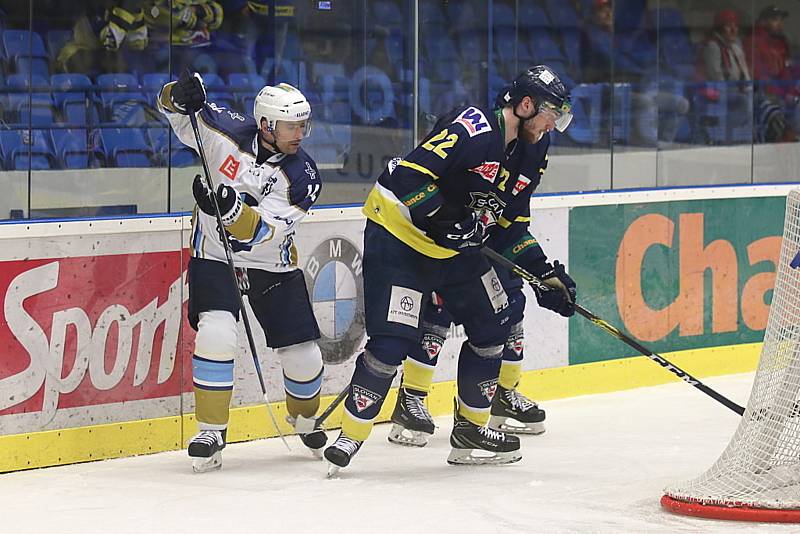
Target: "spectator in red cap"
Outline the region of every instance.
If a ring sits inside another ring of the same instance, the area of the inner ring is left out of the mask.
[[[703,45],[697,68],[698,79],[702,82],[716,82],[701,87],[697,95],[707,102],[717,102],[725,95],[727,126],[736,127],[745,127],[752,124],[752,84],[748,66],[739,36],[740,17],[735,10],[723,9],[716,13],[713,26],[707,35]],[[707,143],[714,143],[728,140],[727,136],[721,139],[711,133],[719,124],[719,116],[712,115],[701,120],[699,133],[704,133]],[[705,126],[712,127],[706,130]]]

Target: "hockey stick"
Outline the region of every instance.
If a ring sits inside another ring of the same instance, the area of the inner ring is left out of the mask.
[[[295,426],[296,431],[301,434],[306,434],[314,431],[320,429],[323,423],[344,400],[349,392],[350,386],[349,383],[344,390],[338,394],[338,395],[322,413],[317,417],[308,418],[301,415],[297,415]]]
[[[643,355],[649,358],[687,383],[693,386],[738,414],[743,415],[746,409],[704,384],[700,381],[667,360],[658,354],[651,351],[634,340],[618,329],[583,307],[576,303],[575,308],[577,313],[590,321],[614,337],[622,341]],[[480,250],[490,259],[514,272],[526,281],[541,291],[550,291],[554,289],[529,272],[490,248],[484,247]]]
[[[227,239],[223,239],[225,231],[216,194],[211,177],[195,114],[191,111],[189,118],[197,144],[198,150],[205,176],[205,181],[210,193],[215,212],[216,221],[221,233],[220,240],[224,248],[230,275],[236,291],[247,338],[263,396],[271,420],[285,446],[291,451],[290,447],[278,424],[270,405],[270,401],[267,392],[248,316],[244,304],[244,299],[240,289],[231,250]]]

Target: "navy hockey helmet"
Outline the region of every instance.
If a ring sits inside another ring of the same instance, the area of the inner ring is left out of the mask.
[[[559,132],[565,131],[572,119],[572,108],[570,100],[570,94],[565,85],[551,68],[545,65],[537,65],[520,74],[497,98],[496,103],[501,106],[510,105],[515,108],[526,96],[531,97],[535,102],[537,113],[543,111],[550,111],[556,115],[555,125]]]

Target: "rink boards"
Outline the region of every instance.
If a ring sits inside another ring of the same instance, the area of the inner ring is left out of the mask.
[[[0,347],[0,472],[181,448],[195,431],[190,360],[194,335],[186,320],[189,217],[164,217],[9,224],[0,225],[0,291],[3,296]],[[578,285],[582,305],[698,377],[754,370],[766,321],[783,224],[784,198],[791,186],[749,186],[542,197],[533,198],[533,231],[550,257],[565,262]],[[326,208],[311,213],[296,235],[300,259],[322,334],[320,342],[326,364],[323,394],[334,397],[349,381],[354,358],[365,341],[361,282],[363,217],[359,208]],[[578,316],[568,320],[538,308],[530,292],[525,321],[526,345],[522,391],[539,400],[632,388],[672,381],[675,377]],[[277,435],[264,407],[251,356],[241,331],[229,439],[236,441]],[[434,415],[451,411],[458,349],[464,334],[455,326],[441,353],[430,403]],[[256,327],[256,343],[268,390],[282,432],[287,433],[280,366]],[[390,395],[380,418],[387,419],[395,400]]]

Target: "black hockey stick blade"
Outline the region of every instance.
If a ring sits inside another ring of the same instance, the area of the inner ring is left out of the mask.
[[[600,328],[658,364],[685,382],[691,385],[738,414],[743,415],[746,409],[703,383],[699,380],[670,362],[659,354],[655,353],[628,336],[620,330],[583,307],[576,303],[575,308],[577,313],[590,321]],[[550,291],[554,289],[534,275],[490,248],[484,247],[480,250],[490,259],[514,272],[530,284],[543,291]]]

